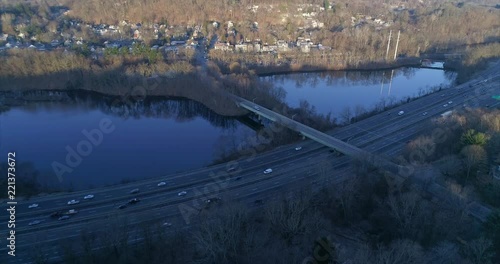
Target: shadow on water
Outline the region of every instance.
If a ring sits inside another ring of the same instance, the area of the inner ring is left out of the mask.
[[[199,102],[179,97],[155,96],[148,96],[139,100],[132,98],[125,100],[118,96],[106,95],[91,91],[59,91],[39,90],[37,91],[13,92],[0,92],[0,113],[6,112],[12,107],[21,106],[25,109],[35,111],[41,108],[56,110],[63,110],[75,106],[85,109],[91,110],[96,109],[101,111],[106,114],[120,117],[124,119],[131,118],[151,117],[162,118],[172,118],[179,122],[188,121],[200,116],[214,126],[224,128],[233,128],[242,117],[231,117],[221,116]],[[254,127],[248,126],[253,129]]]
[[[166,174],[163,170],[164,165],[173,170],[186,170],[188,165],[182,164],[177,168],[174,163],[183,157],[181,153],[173,157],[171,152],[182,151],[174,148],[169,150],[162,150],[162,146],[174,145],[189,149],[198,144],[200,140],[215,140],[214,147],[208,142],[202,142],[205,147],[196,146],[195,151],[191,156],[199,156],[197,160],[210,159],[214,151],[227,141],[237,141],[243,132],[257,131],[262,126],[247,116],[226,117],[218,114],[199,102],[183,98],[162,96],[148,96],[144,98],[124,101],[121,97],[85,91],[55,91],[40,90],[36,91],[12,92],[0,92],[0,116],[4,114],[8,115],[10,110],[21,109],[26,113],[50,112],[55,113],[70,113],[75,110],[79,113],[85,113],[97,110],[103,113],[102,117],[110,116],[117,117],[122,120],[155,119],[160,119],[151,130],[152,137],[164,130],[158,130],[159,123],[168,123],[161,120],[172,120],[176,123],[187,123],[192,121],[199,125],[189,126],[187,131],[201,129],[208,128],[202,122],[200,127],[199,120],[204,120],[216,129],[210,129],[211,136],[198,136],[188,142],[179,142],[176,136],[171,139],[163,137],[166,142],[157,142],[157,138],[147,140],[140,136],[133,145],[155,143],[154,151],[142,157],[143,161],[149,161],[153,155],[164,155],[163,164],[156,169],[151,169],[152,173],[121,175],[111,183],[99,183],[89,178],[83,183],[69,181],[61,183],[50,168],[50,164],[44,160],[45,167],[40,167],[36,160],[26,160],[30,165],[21,165],[26,173],[18,175],[19,184],[25,185],[26,193],[22,196],[29,196],[43,192],[64,191],[113,184],[156,176],[155,173]],[[64,151],[64,142],[50,147],[53,149],[38,150],[39,154],[53,152],[50,157],[58,157],[57,161],[64,162],[65,152],[60,155],[55,152]],[[15,146],[21,154],[26,154],[22,149],[31,148],[29,139],[26,146]],[[8,141],[0,142],[2,149],[9,146]],[[14,136],[11,131],[0,140],[8,140],[9,136]],[[193,169],[205,165],[192,162]],[[30,133],[35,137],[44,137],[44,134]],[[90,165],[90,160],[85,160],[82,167]],[[89,170],[97,173],[93,177],[98,176],[99,168]],[[112,142],[123,140],[117,135]],[[108,167],[115,163],[105,161]],[[126,158],[130,158],[128,154],[119,154]],[[63,129],[57,133],[67,133]],[[189,134],[179,138],[189,138]],[[154,162],[147,166],[156,166]],[[5,183],[0,180],[0,187]],[[225,142],[219,139],[228,138]],[[28,119],[21,122],[30,122]],[[114,155],[112,152],[105,155]],[[243,131],[238,127],[244,127]],[[51,135],[57,139],[57,135]],[[169,142],[176,139],[177,142]],[[83,170],[89,172],[88,168]]]

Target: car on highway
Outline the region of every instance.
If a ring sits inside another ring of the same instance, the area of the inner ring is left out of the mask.
[[[400,116],[404,114],[406,112],[402,111],[399,111],[398,114]]]
[[[139,202],[140,200],[138,198],[134,198],[130,200],[129,199],[128,204],[134,204]]]
[[[58,220],[66,220],[70,218],[70,216],[68,215],[64,215],[60,217],[59,216]]]
[[[178,193],[178,196],[184,196],[188,193],[186,191],[182,191]]]
[[[166,227],[171,227],[172,225],[172,223],[168,222],[166,222],[162,225]]]
[[[36,208],[40,205],[37,204],[32,204],[28,206],[29,209]]]
[[[236,166],[232,165],[234,166],[230,166],[229,169],[228,167],[226,171],[228,172],[232,172],[236,170]]]
[[[429,113],[427,112],[423,112],[422,115],[425,116]]]
[[[448,101],[448,104],[452,104],[453,102],[452,101]]]
[[[240,176],[238,177],[234,180],[238,181],[242,179],[242,177]]]
[[[166,182],[160,182],[160,184],[159,182],[157,186],[159,187],[167,185],[166,184]]]
[[[443,107],[447,107],[448,105],[449,104],[444,104]]]
[[[69,200],[67,204],[70,205],[78,204],[80,202],[77,200],[70,200],[70,202]]]
[[[35,221],[31,221],[29,224],[29,226],[41,224],[40,223],[43,221],[39,220],[33,220]]]
[[[270,168],[269,168],[265,170],[264,173],[265,174],[273,173],[271,172],[274,171]]]
[[[254,203],[256,205],[263,205],[264,203],[265,202],[261,199],[257,199],[259,200],[255,200]]]
[[[118,209],[124,209],[128,206],[125,204],[118,206]]]
[[[260,110],[260,107],[258,106],[254,106],[255,111],[256,110]]]
[[[302,149],[302,148],[303,147],[299,146],[294,149],[297,151],[298,151]]]
[[[128,193],[132,194],[139,193],[140,190],[137,188],[132,190]]]
[[[70,209],[72,210],[68,210],[65,214],[64,212],[64,215],[72,215],[78,213],[78,211],[74,209]]]
[[[84,200],[93,199],[94,197],[94,195],[90,194],[85,196],[84,195]]]

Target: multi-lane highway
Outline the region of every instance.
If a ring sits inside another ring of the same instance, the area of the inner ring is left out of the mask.
[[[256,200],[266,200],[287,188],[300,188],[307,182],[316,181],[331,175],[331,182],[339,181],[349,175],[349,157],[338,157],[327,148],[317,143],[309,141],[303,141],[299,143],[301,150],[294,150],[298,144],[280,147],[272,151],[257,155],[250,155],[230,164],[223,164],[184,173],[122,185],[66,194],[59,194],[33,198],[18,203],[16,213],[16,258],[10,258],[8,263],[30,263],[32,246],[41,243],[54,246],[43,250],[54,260],[62,254],[56,241],[66,238],[76,238],[87,228],[103,232],[110,229],[105,223],[111,218],[126,216],[128,223],[132,225],[142,222],[172,222],[175,227],[185,226],[196,219],[196,208],[202,207],[205,199],[218,195],[224,200],[240,200],[251,205]],[[383,153],[389,156],[397,155],[406,141],[430,127],[429,118],[439,116],[442,112],[474,102],[481,106],[496,103],[489,93],[483,94],[477,92],[479,87],[493,87],[497,93],[499,89],[500,62],[491,69],[485,71],[479,79],[469,83],[427,96],[351,125],[333,131],[331,135],[370,152]],[[68,220],[51,219],[49,215],[53,212],[74,209],[80,211]],[[134,197],[141,199],[140,203],[129,205],[124,209],[116,208]],[[231,177],[220,176],[232,166],[236,166],[236,170],[231,172]],[[7,259],[6,248],[1,246],[0,260]],[[70,206],[66,202],[75,198],[81,202]],[[27,225],[34,220],[44,220],[40,224],[32,226]],[[94,198],[90,200],[82,200],[86,194],[93,194]],[[7,215],[3,213],[0,218],[3,223],[7,222]],[[29,204],[38,203],[38,208],[28,209]],[[266,168],[272,168],[273,172],[269,174],[262,173]],[[136,194],[129,194],[131,190],[137,188],[141,191]],[[187,191],[186,196],[178,196],[179,191]],[[166,186],[156,186],[161,181],[167,182]],[[404,115],[396,115],[400,111],[405,111]],[[131,228],[131,239],[134,231]],[[444,107],[450,100],[452,103]]]

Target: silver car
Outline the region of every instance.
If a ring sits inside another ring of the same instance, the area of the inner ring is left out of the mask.
[[[70,205],[78,204],[80,202],[77,200],[70,200],[70,202],[69,200],[67,204]]]

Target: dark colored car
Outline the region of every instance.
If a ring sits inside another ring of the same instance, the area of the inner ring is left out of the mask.
[[[62,216],[63,216],[63,212],[59,211],[58,212],[54,212],[49,216],[52,218],[58,218]]]
[[[134,198],[128,201],[130,202],[127,203],[131,204],[134,204],[140,201],[139,199],[135,198]]]

